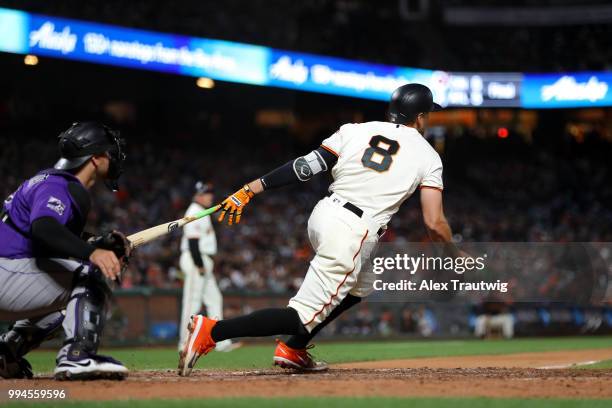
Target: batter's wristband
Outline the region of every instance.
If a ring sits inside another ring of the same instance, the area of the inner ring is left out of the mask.
[[[253,198],[255,194],[252,191],[248,185],[249,184],[245,184],[243,187],[244,190],[249,198]]]

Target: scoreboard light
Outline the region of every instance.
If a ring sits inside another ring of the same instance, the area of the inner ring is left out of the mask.
[[[199,88],[210,89],[214,88],[215,84],[214,82],[215,81],[210,78],[205,77],[201,77],[197,79],[196,84]]]
[[[24,64],[26,65],[33,66],[37,65],[39,61],[37,56],[35,55],[27,54],[29,55],[25,55],[24,60]]]

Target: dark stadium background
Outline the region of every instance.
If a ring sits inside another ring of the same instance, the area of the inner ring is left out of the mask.
[[[89,229],[98,230],[116,228],[129,233],[183,216],[197,179],[214,181],[219,199],[249,180],[314,147],[344,123],[383,119],[386,107],[384,103],[342,97],[218,82],[213,89],[197,88],[194,78],[43,58],[34,66],[24,66],[24,56],[0,53],[0,195],[4,197],[40,168],[50,167],[57,158],[56,137],[75,120],[100,120],[121,130],[128,141],[128,162],[118,195],[97,187]],[[109,1],[99,4],[74,0],[58,2],[24,1],[0,1],[1,7],[152,30],[259,44],[273,47],[396,65],[464,71],[556,72],[612,69],[612,24],[517,26],[446,26],[441,18],[444,8],[459,5],[490,5],[485,1],[432,0],[425,15],[412,21],[402,18],[398,10],[400,3],[419,11],[419,1],[224,1],[222,5],[211,1]],[[612,241],[612,109],[608,108],[527,111],[518,109],[451,109],[433,116],[434,130],[427,136],[440,153],[444,163],[446,213],[459,241],[538,241],[565,242]],[[325,193],[329,180],[322,176],[299,188],[275,191],[257,198],[246,212],[240,227],[216,226],[220,251],[215,261],[220,286],[228,295],[226,302],[229,315],[267,304],[283,304],[301,281],[312,253],[306,235],[306,220],[313,205]],[[165,340],[159,329],[178,316],[178,235],[174,235],[141,248],[132,260],[119,293],[109,336],[116,340]],[[369,305],[341,320],[327,334],[421,335],[418,321],[449,313],[444,304],[409,304]],[[414,197],[397,213],[384,240],[420,241],[427,238]],[[543,305],[564,311],[553,333],[576,333],[582,328],[573,320],[574,305]],[[469,335],[468,304],[449,327],[439,324],[439,335]],[[497,1],[495,6],[602,4],[606,1],[523,1]],[[599,333],[612,331],[610,305],[596,304],[604,322],[593,331]],[[133,327],[141,310],[147,310],[147,325]],[[532,326],[521,334],[541,333],[545,328]]]

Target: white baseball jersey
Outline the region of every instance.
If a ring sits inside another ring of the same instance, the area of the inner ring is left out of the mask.
[[[205,217],[201,219],[187,224],[183,227],[183,235],[181,241],[181,251],[189,251],[188,239],[198,239],[200,252],[206,255],[215,255],[217,252],[217,244],[216,237],[210,217]],[[187,209],[185,216],[191,216],[205,209],[205,208],[197,203],[193,202]]]
[[[388,122],[373,121],[359,124],[345,124],[334,134],[322,142],[322,147],[338,156],[338,161],[332,170],[333,182],[329,189],[344,199],[359,207],[375,221],[385,226],[403,203],[419,186],[443,189],[442,174],[442,163],[439,155],[416,129]]]

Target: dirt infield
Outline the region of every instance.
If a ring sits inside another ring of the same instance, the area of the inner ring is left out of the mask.
[[[523,353],[496,355],[443,357],[431,358],[362,362],[336,365],[337,368],[367,368],[371,369],[384,368],[467,368],[490,367],[515,368],[542,368],[546,369],[561,368],[567,368],[577,365],[588,365],[599,361],[612,359],[612,348],[608,349],[559,351],[532,353]]]
[[[612,358],[612,349],[605,349],[539,353],[526,353],[498,356],[471,356],[384,361],[338,365],[328,372],[319,374],[297,374],[275,369],[266,370],[226,371],[196,370],[190,378],[180,378],[172,371],[143,371],[131,373],[129,379],[123,382],[102,381],[96,382],[55,382],[48,377],[36,379],[36,387],[67,387],[69,399],[102,400],[164,398],[205,398],[237,396],[277,397],[282,396],[442,396],[519,397],[612,398],[612,370],[583,370],[563,368],[536,368],[582,363]],[[32,388],[32,382],[18,381],[5,381],[2,385]]]

